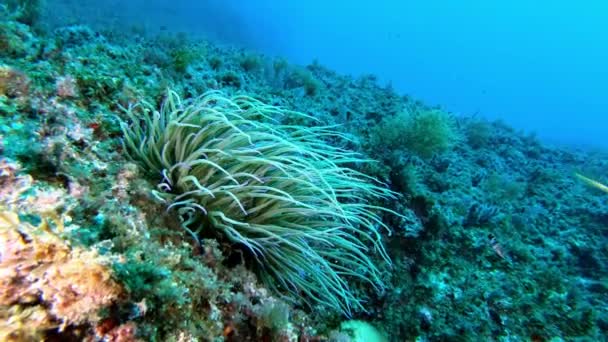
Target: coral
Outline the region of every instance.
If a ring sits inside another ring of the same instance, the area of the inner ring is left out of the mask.
[[[26,222],[21,222],[17,214],[9,211],[1,211],[0,216],[0,281],[0,311],[7,324],[0,326],[0,340],[16,340],[25,336],[41,336],[50,329],[64,330],[66,327],[93,323],[99,320],[98,312],[118,300],[124,291],[112,278],[112,273],[105,260],[94,251],[69,246],[64,240],[52,233],[45,218],[39,226],[34,226]]]
[[[278,292],[285,292],[310,304],[323,304],[346,314],[363,308],[363,303],[350,289],[347,279],[355,278],[371,284],[376,290],[383,290],[379,269],[371,257],[371,251],[377,251],[386,263],[391,262],[380,241],[379,226],[387,228],[376,212],[390,210],[369,204],[367,198],[395,198],[393,193],[377,184],[375,180],[350,168],[347,164],[367,162],[355,153],[328,144],[323,139],[345,139],[342,135],[324,126],[310,127],[281,125],[275,122],[283,115],[306,116],[265,104],[246,96],[227,98],[216,92],[207,93],[190,104],[182,103],[176,93],[170,92],[159,112],[153,105],[143,102],[127,111],[132,124],[122,123],[125,149],[143,169],[162,178],[155,195],[184,219],[182,226],[196,239],[201,231],[214,229],[250,253],[260,270],[260,276],[267,286]]]

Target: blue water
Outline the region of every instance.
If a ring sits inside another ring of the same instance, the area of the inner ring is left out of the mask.
[[[497,2],[479,1],[334,1],[329,7],[325,1],[313,0],[305,3],[294,1],[254,1],[244,10],[254,14],[259,3],[263,4],[259,15],[252,15],[253,22],[273,22],[264,25],[257,38],[262,50],[285,54],[304,63],[315,58],[345,73],[375,73],[401,91],[461,113],[479,113],[492,118],[501,118],[519,128],[535,131],[542,136],[557,142],[607,144],[605,138],[608,101],[605,84],[608,73],[608,4],[604,1],[587,1],[580,3],[565,1],[529,1],[521,0]]]
[[[518,0],[498,2],[476,1],[416,1],[386,0],[382,2],[345,0],[276,1],[268,0],[242,1],[147,1],[78,1],[93,10],[78,14],[89,21],[142,23],[152,32],[160,27],[209,37],[226,43],[253,48],[262,53],[287,57],[292,62],[307,64],[315,59],[337,71],[354,75],[374,74],[397,90],[454,112],[502,119],[518,128],[536,133],[547,141],[570,144],[608,146],[604,135],[608,104],[605,82],[608,75],[608,2],[596,0],[574,3],[570,1],[532,1]],[[71,2],[60,2],[76,8]]]

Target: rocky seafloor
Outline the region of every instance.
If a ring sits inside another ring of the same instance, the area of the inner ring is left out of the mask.
[[[373,75],[354,78],[336,73],[317,62],[306,66],[294,65],[287,60],[166,33],[151,37],[135,32],[98,32],[81,25],[43,30],[6,8],[0,8],[0,325],[0,340],[13,341],[347,341],[351,340],[420,341],[601,341],[608,332],[608,284],[607,269],[608,195],[575,177],[579,173],[604,183],[608,170],[606,151],[551,146],[506,124],[431,106],[379,84]],[[199,241],[180,228],[179,217],[151,195],[159,180],[147,174],[125,153],[120,122],[128,119],[124,109],[141,100],[160,105],[169,87],[186,100],[214,89],[228,95],[244,94],[275,106],[301,112],[351,137],[347,147],[378,162],[352,166],[384,182],[398,197],[379,204],[399,214],[382,216],[392,233],[381,232],[392,266],[374,256],[386,287],[380,294],[355,281],[351,287],[367,309],[348,317],[320,305],[306,306],[304,300],[268,289],[244,258],[242,249],[219,236],[201,236]],[[352,326],[363,322],[374,337],[357,336]]]

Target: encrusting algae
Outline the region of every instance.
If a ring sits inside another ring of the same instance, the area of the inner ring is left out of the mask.
[[[16,213],[4,210],[0,215],[0,304],[0,316],[3,322],[0,326],[0,341],[19,341],[39,338],[44,331],[58,327],[60,332],[69,325],[79,326],[99,321],[98,310],[109,306],[121,296],[123,290],[112,278],[111,271],[102,257],[92,250],[87,250],[77,247],[73,248],[49,230],[45,221],[37,226],[21,221]]]

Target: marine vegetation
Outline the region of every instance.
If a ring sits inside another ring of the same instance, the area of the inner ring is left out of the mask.
[[[0,312],[0,340],[91,341],[370,341],[374,338],[391,341],[602,341],[607,334],[608,252],[606,245],[608,198],[605,191],[608,154],[602,150],[549,145],[502,122],[437,106],[394,91],[373,75],[345,76],[317,62],[306,65],[200,39],[188,40],[174,32],[149,33],[106,25],[82,17],[91,11],[90,2],[47,1],[34,25],[47,31],[35,29],[19,16],[23,1],[10,1],[10,6],[0,6]],[[573,169],[585,177],[573,177]]]
[[[142,102],[126,110],[132,123],[122,122],[125,150],[145,170],[160,179],[155,195],[183,218],[182,226],[196,241],[201,232],[212,229],[220,232],[231,242],[243,247],[255,259],[262,280],[269,288],[290,294],[294,298],[301,298],[310,305],[323,304],[349,315],[364,308],[361,299],[355,296],[348,283],[347,278],[360,279],[382,292],[384,286],[379,270],[369,254],[374,250],[390,265],[390,260],[381,242],[379,228],[389,229],[378,214],[391,210],[372,204],[371,200],[393,198],[397,196],[374,179],[351,168],[351,164],[370,162],[354,152],[329,144],[328,140],[341,141],[349,138],[325,126],[306,127],[279,123],[280,118],[288,116],[307,117],[303,114],[268,105],[248,96],[226,97],[219,92],[209,92],[194,101],[182,102],[175,92],[169,91],[163,104],[158,111],[150,103]]]

